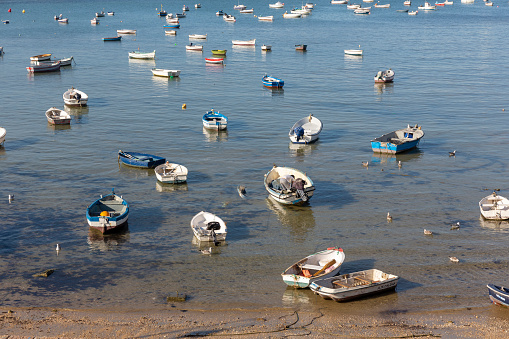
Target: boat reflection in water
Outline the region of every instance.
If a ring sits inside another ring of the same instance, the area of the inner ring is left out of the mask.
[[[87,242],[91,251],[101,251],[101,252],[117,250],[122,244],[129,242],[130,236],[127,223],[119,230],[115,233],[104,235],[99,231],[92,228],[89,229],[89,233],[87,238]]]
[[[296,242],[302,242],[306,240],[306,234],[315,227],[315,220],[312,209],[308,206],[283,205],[274,200],[270,195],[266,199],[267,206],[274,212],[282,225],[290,229],[290,232],[297,238]]]
[[[392,94],[393,92],[394,87],[394,83],[392,82],[388,83],[375,83],[374,86],[374,90],[375,94],[384,94],[384,93],[388,94]]]
[[[155,173],[153,168],[138,168],[125,165],[119,161],[118,160],[119,171],[122,176],[133,178],[148,177],[154,176],[154,180],[156,178]]]
[[[373,153],[371,159],[371,163],[382,164],[382,165],[387,164],[396,166],[399,161],[403,162],[402,163],[414,161],[422,157],[422,153],[418,147],[414,149],[410,150],[403,153],[396,154],[382,153]]]
[[[296,304],[307,304],[311,303],[311,300],[314,296],[312,291],[308,289],[299,289],[291,287],[287,287],[282,297],[282,301],[283,305],[288,307],[293,306]]]
[[[282,88],[275,88],[277,87],[271,88],[263,86],[264,93],[266,93],[266,95],[269,95],[273,97],[284,96],[284,89]]]
[[[193,247],[199,252],[204,255],[213,255],[220,254],[222,249],[222,247],[227,246],[227,242],[225,241],[218,242],[217,245],[212,242],[208,242],[200,241],[194,236],[193,235],[192,243]]]
[[[47,126],[48,130],[52,131],[56,131],[69,130],[71,129],[71,124],[51,124],[48,122]]]
[[[175,184],[171,183],[165,184],[157,180],[156,183],[156,190],[159,192],[164,192],[183,191],[188,191],[188,187],[187,183],[183,183]]]
[[[83,123],[85,122],[89,112],[89,105],[81,107],[77,106],[77,107],[72,106],[64,105],[64,111],[68,113],[73,118],[72,123]]]
[[[210,129],[210,130],[203,127],[203,133],[205,136],[208,142],[220,142],[227,141],[228,139],[228,130],[214,130]]]
[[[289,152],[291,156],[297,157],[301,157],[309,154],[318,147],[320,141],[318,140],[310,144],[295,144],[291,142],[289,144]]]
[[[481,215],[480,214],[479,219],[481,227],[492,230],[492,231],[503,232],[509,232],[509,221],[507,220],[488,220],[486,219]]]

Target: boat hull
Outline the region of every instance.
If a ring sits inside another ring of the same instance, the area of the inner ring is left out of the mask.
[[[128,224],[129,207],[126,201],[113,193],[100,198],[95,201],[87,208],[86,215],[87,221],[90,227],[102,233],[111,233],[121,229]]]
[[[2,127],[0,127],[0,145],[4,143],[5,141],[6,133],[6,129]]]
[[[224,59],[222,58],[205,58],[206,63],[215,64],[223,64]]]
[[[193,217],[190,224],[194,235],[197,240],[201,242],[218,242],[225,241],[227,233],[227,228],[225,223],[222,219],[211,213],[207,212],[201,211]],[[208,223],[215,222],[219,223],[220,227],[213,232],[207,228]]]
[[[284,86],[284,81],[280,79],[272,77],[266,76],[265,75],[262,79],[263,86],[270,88],[283,88]]]
[[[40,63],[37,65],[30,66],[26,68],[29,73],[39,73],[48,72],[59,71],[61,66],[61,64],[58,60],[57,62],[45,64]]]
[[[103,38],[103,41],[121,41],[122,36],[121,38],[121,36],[119,36],[115,37]]]
[[[166,159],[165,158],[149,154],[140,153],[134,152],[125,152],[119,151],[118,159],[124,164],[128,166],[139,168],[144,168],[148,169],[153,168],[165,163]]]
[[[495,304],[504,306],[509,307],[509,293],[504,287],[498,286],[492,284],[488,284],[487,287],[488,287],[489,295],[490,300]]]
[[[207,129],[220,130],[224,130],[227,128],[228,118],[222,114],[218,113],[220,112],[208,111],[202,118],[203,126]]]
[[[508,220],[509,218],[509,199],[499,195],[493,194],[486,197],[482,199],[479,203],[480,211],[483,218],[489,220],[497,220],[495,221]]]
[[[211,50],[212,54],[217,55],[226,55],[227,50],[212,50],[212,52]]]
[[[188,170],[184,165],[166,163],[156,167],[154,171],[158,180],[162,183],[175,184],[185,183],[187,180],[187,176]]]
[[[66,106],[75,107],[82,107],[87,106],[88,100],[88,95],[81,91],[80,91],[73,88],[63,93],[63,97],[64,103]],[[73,97],[77,92],[80,96],[79,100]]]
[[[45,114],[48,122],[49,123],[53,125],[69,125],[71,121],[71,116],[67,113],[64,111],[60,110],[55,107],[51,107],[53,108],[48,109]]]
[[[309,116],[299,120],[292,127],[289,132],[289,137],[292,143],[297,144],[307,144],[312,143],[318,140],[320,134],[323,127],[322,122],[317,118],[313,116]],[[299,134],[297,130],[299,127],[303,129],[303,133]]]
[[[294,205],[305,204],[312,198],[315,188],[312,180],[303,172],[289,167],[279,167],[275,166],[265,175],[264,182],[265,188],[273,199],[280,203],[288,205]],[[303,190],[304,196],[299,195],[298,192],[289,190],[280,190],[274,187],[273,181],[286,175],[294,175],[295,179],[303,179],[306,183]]]
[[[232,40],[232,44],[234,45],[245,46],[254,46],[256,41],[256,39],[252,39],[254,40],[243,41],[239,40]]]
[[[373,152],[378,153],[396,154],[407,151],[416,147],[417,147],[424,134],[420,127],[410,127],[385,134],[378,138],[371,140],[371,145]]]
[[[155,50],[152,52],[146,53],[142,53],[134,51],[133,52],[129,52],[129,58],[134,59],[155,59]]]
[[[181,71],[179,70],[158,69],[157,69],[153,69],[151,70],[154,76],[167,77],[179,77]]]

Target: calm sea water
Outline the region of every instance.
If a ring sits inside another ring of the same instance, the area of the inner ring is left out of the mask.
[[[495,188],[508,189],[507,124],[507,42],[509,5],[504,1],[487,8],[481,0],[469,5],[459,3],[413,17],[397,11],[404,1],[392,1],[390,10],[373,8],[371,16],[356,16],[344,6],[318,1],[313,14],[302,19],[282,19],[282,10],[269,9],[267,1],[252,0],[243,3],[260,15],[275,15],[275,22],[260,22],[251,14],[241,14],[233,10],[234,1],[201,1],[202,9],[191,8],[176,36],[166,36],[156,9],[158,2],[96,1],[5,1],[0,4],[0,20],[11,20],[9,25],[0,25],[0,44],[6,52],[0,59],[0,125],[8,129],[4,147],[0,147],[0,298],[3,306],[42,306],[86,308],[123,307],[165,308],[166,295],[178,291],[191,296],[185,307],[258,307],[297,306],[381,310],[392,309],[429,310],[489,305],[486,283],[507,284],[509,224],[481,221],[477,202]],[[287,290],[279,274],[298,259],[330,246],[341,246],[347,254],[342,273],[376,267],[401,277],[396,293],[341,305],[324,301],[307,290]],[[286,207],[267,198],[262,176],[275,164],[301,168],[315,181],[316,192],[308,207]],[[129,230],[121,235],[104,237],[90,234],[85,215],[87,205],[113,188],[130,203]],[[128,168],[117,163],[117,150],[154,153],[190,168],[187,185],[161,186],[152,171]],[[370,139],[409,124],[421,124],[426,134],[417,151],[396,156],[375,156],[370,149]],[[202,255],[188,225],[193,215],[202,210],[216,213],[228,223],[227,245],[214,248],[214,255]],[[62,94],[73,85],[89,94],[89,108],[71,110],[73,120],[69,129],[48,126],[44,113],[51,106],[63,107]],[[325,126],[318,143],[300,148],[290,145],[287,133],[294,122],[311,113],[322,120]],[[28,75],[29,56],[45,53],[61,58],[73,56],[76,64],[55,73]],[[229,116],[228,132],[218,134],[203,131],[200,117],[211,107]],[[208,34],[203,53],[185,52],[189,34]],[[272,91],[262,87],[261,78],[266,73],[286,80],[284,91]],[[209,66],[204,61],[212,49],[228,49],[225,66]],[[375,72],[389,68],[396,72],[395,84],[373,86]],[[181,69],[181,78],[170,79],[152,77],[152,67]],[[128,60],[129,50],[156,51],[156,61]],[[101,41],[122,29],[137,29],[137,34],[112,43]],[[233,48],[230,41],[256,38],[256,48]],[[89,24],[96,11],[116,11],[96,26]],[[238,17],[236,23],[226,23],[214,13],[221,9]],[[347,57],[342,51],[362,46],[363,58]],[[47,279],[32,278],[32,274],[51,268],[56,272]],[[181,12],[182,4],[162,3],[167,12]],[[234,188],[240,184],[247,186],[247,199],[241,199]],[[68,25],[57,24],[52,17],[61,13],[70,20]],[[294,51],[294,44],[308,44],[306,53]],[[261,44],[272,44],[273,52],[261,53]],[[461,222],[460,230],[450,230],[451,223]],[[394,217],[392,224],[385,221],[388,210]],[[448,256],[458,256],[460,263],[450,263]],[[423,228],[433,230],[434,236],[424,236]],[[361,161],[370,161],[369,169],[362,168]],[[54,248],[58,242],[62,248],[58,256]],[[287,10],[302,3],[287,3]],[[457,149],[456,158],[447,154]],[[9,193],[16,199],[8,203]]]

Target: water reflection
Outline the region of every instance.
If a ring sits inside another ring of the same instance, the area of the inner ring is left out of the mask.
[[[412,160],[418,159],[422,156],[422,152],[417,148],[403,153],[397,154],[375,153],[373,153],[371,159],[371,163],[386,164],[395,164],[401,161],[402,163],[407,162],[414,161]]]
[[[375,94],[376,94],[380,95],[385,93],[387,94],[391,94],[393,93],[394,83],[376,83],[374,84],[374,88]]]
[[[161,89],[167,89],[171,85],[178,86],[181,80],[180,76],[176,77],[170,77],[152,76],[152,81],[155,86]]]
[[[192,243],[193,247],[197,249],[197,251],[203,255],[213,255],[220,254],[222,249],[222,247],[227,246],[227,242],[226,241],[218,242],[217,245],[212,242],[206,242],[200,241],[194,236],[193,235]]]
[[[36,78],[54,81],[60,81],[61,75],[60,71],[54,71],[52,72],[28,73],[26,78],[30,81],[35,81]]]
[[[137,59],[129,58],[129,68],[133,70],[137,70],[144,71],[149,70],[156,67],[156,63],[154,59]]]
[[[309,144],[297,144],[290,142],[289,145],[289,152],[291,156],[298,157],[302,157],[309,154],[318,147],[319,141]]]
[[[306,234],[315,227],[315,220],[312,209],[308,206],[302,206],[284,205],[279,203],[270,196],[266,199],[266,203],[269,209],[273,211],[282,225],[290,229],[290,232],[297,238],[297,242],[305,242]]]
[[[102,252],[114,250],[118,248],[123,244],[129,242],[130,238],[130,233],[126,224],[119,233],[105,235],[98,231],[94,229],[90,229],[87,239],[87,242],[91,251],[97,251],[97,250]]]
[[[48,121],[47,126],[48,130],[53,131],[59,131],[70,130],[71,128],[71,124],[59,125],[50,124]]]
[[[207,141],[210,142],[220,142],[227,141],[228,139],[228,130],[223,130],[219,131],[210,129],[205,129],[207,128],[203,127],[203,133],[205,136]]]
[[[188,187],[187,183],[175,184],[164,184],[157,180],[156,183],[156,190],[159,192],[165,192],[184,191],[188,191]]]
[[[122,176],[133,178],[148,177],[149,177],[153,176],[155,180],[155,174],[154,169],[137,168],[123,164],[120,160],[118,160],[119,172]]]
[[[313,292],[308,289],[298,289],[290,287],[287,287],[282,297],[282,301],[283,305],[288,307],[295,306],[295,304],[308,304],[312,301],[310,297],[313,297]]]
[[[266,95],[271,95],[272,97],[283,96],[284,96],[284,89],[282,88],[270,88],[263,86],[264,90],[265,90],[264,92],[268,94]]]
[[[71,115],[73,119],[73,123],[83,123],[89,112],[89,108],[88,106],[82,107],[70,107],[66,105],[64,105],[64,111],[65,111],[70,115]]]
[[[499,232],[509,232],[509,221],[505,220],[501,221],[492,220],[488,220],[483,217],[480,214],[479,219],[479,221],[482,228],[484,228]]]

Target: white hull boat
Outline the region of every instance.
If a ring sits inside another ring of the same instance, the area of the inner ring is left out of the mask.
[[[188,170],[185,166],[178,164],[166,162],[166,163],[158,166],[154,169],[157,178],[160,182],[165,183],[177,184],[186,182],[187,178]]]
[[[193,35],[189,35],[189,39],[207,39],[207,34],[203,35],[199,34],[191,34]]]
[[[219,112],[213,110],[212,108],[211,111],[206,112],[202,118],[203,127],[207,129],[221,130],[225,130],[227,127],[228,122],[228,118],[224,115]]]
[[[393,82],[395,74],[390,68],[389,70],[381,71],[380,70],[374,78],[375,83],[386,83]]]
[[[284,3],[277,1],[279,2],[277,2],[273,4],[269,4],[269,8],[280,9],[280,8],[284,8]]]
[[[259,16],[258,19],[260,21],[273,21],[273,18],[275,17],[271,16]]]
[[[408,15],[417,15],[418,13],[418,11],[410,11],[409,10]]]
[[[345,258],[345,254],[341,248],[329,248],[327,249],[310,255],[300,260],[288,268],[281,274],[284,282],[289,286],[297,288],[307,288],[313,281],[330,277],[337,275]]]
[[[303,15],[302,14],[298,13],[289,13],[285,12],[283,15],[284,18],[299,18]]]
[[[45,113],[47,119],[50,124],[55,125],[66,125],[70,124],[71,120],[71,116],[66,112],[55,107],[50,107]]]
[[[431,5],[429,2],[425,2],[425,4],[421,6],[418,6],[418,9],[421,10],[436,10],[436,6],[435,5]]]
[[[509,220],[509,199],[508,199],[493,192],[494,193],[482,199],[479,203],[480,210],[481,214],[485,219],[492,220]]]
[[[395,275],[389,274],[377,269],[370,269],[362,271],[316,280],[310,284],[310,288],[314,293],[319,295],[325,299],[331,299],[340,302],[364,297],[370,295],[386,292],[396,289],[399,277]]]
[[[191,223],[191,227],[196,238],[198,240],[201,242],[212,242],[216,243],[221,241],[225,241],[227,233],[227,228],[225,222],[220,218],[212,213],[201,211],[192,218]]]
[[[156,51],[155,50],[152,52],[145,52],[133,51],[128,53],[130,59],[155,59],[155,55]]]
[[[353,50],[355,49],[352,49],[348,50],[344,50],[344,53],[347,55],[362,56],[363,54],[363,50],[359,49]]]
[[[30,57],[30,61],[50,61],[52,54],[40,54],[42,55],[38,55]]]
[[[306,144],[311,143],[317,140],[322,129],[323,125],[321,121],[317,118],[311,115],[301,119],[295,123],[292,127],[289,132],[289,136],[292,143],[301,144]]]
[[[102,233],[108,233],[119,229],[125,225],[128,221],[129,207],[126,201],[121,196],[117,196],[113,191],[112,193],[101,198],[92,203],[87,209],[86,213],[87,221],[90,227],[99,231]]]
[[[78,90],[74,88],[72,88],[64,92],[63,96],[64,104],[68,106],[79,106],[77,107],[87,106],[88,98],[89,98],[87,94],[82,91]]]
[[[201,51],[203,50],[203,46],[201,45],[195,45],[191,43],[192,44],[186,45],[186,50],[191,51]]]
[[[305,203],[309,201],[313,195],[315,188],[312,180],[302,171],[288,167],[279,167],[275,165],[266,175],[265,173],[264,182],[265,188],[273,199],[283,204],[296,205]]]
[[[117,34],[136,34],[137,31],[136,30],[124,29],[119,29],[121,30],[117,30]]]
[[[6,133],[6,129],[2,127],[0,127],[0,145],[2,145],[5,141]]]
[[[262,45],[261,48],[262,51],[271,51],[271,45]]]
[[[240,13],[245,14],[252,14],[254,10],[255,9],[243,9],[245,10],[240,10],[239,14]]]
[[[236,22],[236,18],[232,15],[224,14],[223,17],[224,21],[231,22]]]
[[[170,31],[165,31],[165,35],[170,35],[174,36],[178,34],[177,33],[175,30],[168,30]]]
[[[179,70],[161,69],[153,68],[151,70],[154,76],[167,77],[177,77],[179,76],[181,71]]]
[[[245,41],[239,40],[232,40],[232,44],[235,45],[252,46],[256,45],[255,44],[256,39],[254,39]]]

